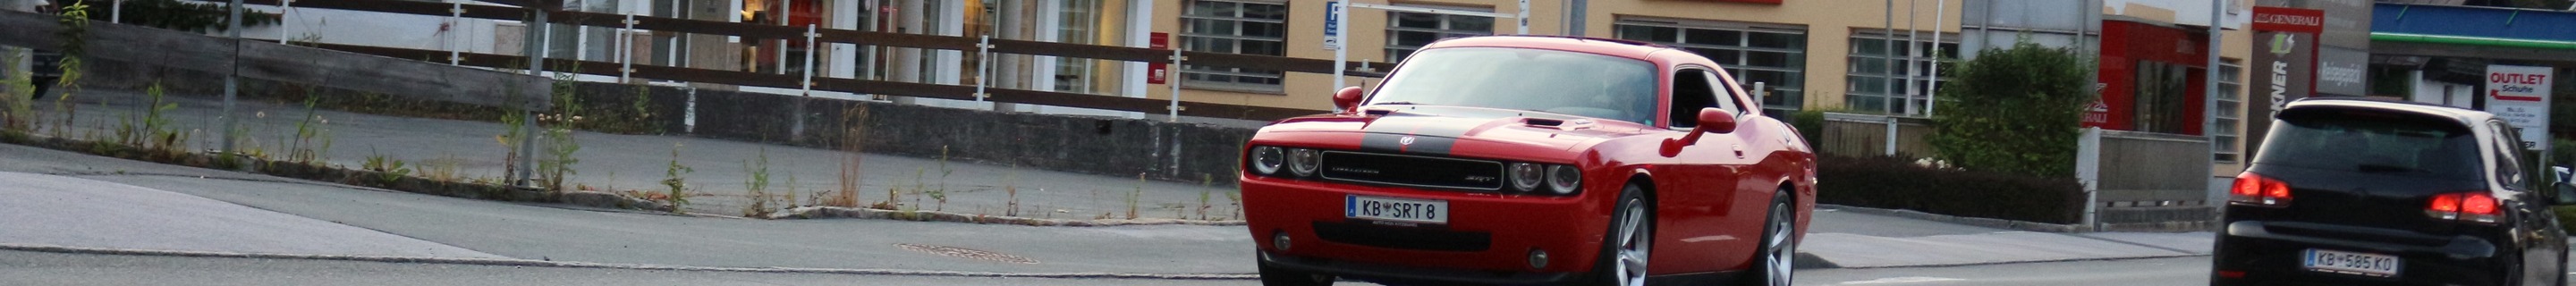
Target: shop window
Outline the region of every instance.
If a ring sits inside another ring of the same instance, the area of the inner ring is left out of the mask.
[[[2187,72],[2192,70],[2185,66],[2151,61],[2138,61],[2134,67],[2135,81],[2133,91],[2132,131],[2179,134],[2184,132],[2185,126],[2189,121],[2184,116],[2187,108],[2190,104],[2187,96],[2188,90],[2195,87],[2188,83]]]
[[[1806,34],[1804,26],[1788,26],[1694,20],[1626,19],[1615,24],[1615,38],[1649,42],[1683,49],[1710,58],[1747,89],[1751,89],[1754,82],[1763,82],[1771,91],[1760,99],[1764,112],[1771,114],[1787,114],[1802,108]]]
[[[1495,19],[1490,17],[1406,12],[1394,12],[1389,13],[1386,53],[1390,62],[1400,62],[1404,57],[1428,44],[1442,39],[1486,35],[1491,35]],[[1460,10],[1471,10],[1460,8],[1438,7],[1439,9]]]
[[[1954,40],[1955,36],[1942,37],[1945,42],[1931,42],[1929,35],[1915,37],[1920,41],[1905,43],[1903,38],[1892,39],[1899,42],[1892,47],[1886,34],[1862,34],[1852,38],[1848,64],[1846,108],[1854,111],[1916,116],[1926,114],[1932,86],[1947,82],[1946,78],[1933,74],[1933,67],[1943,60],[1956,60],[1959,46]],[[1939,55],[1932,54],[1937,47]]]
[[[2214,99],[2216,103],[2211,112],[2214,122],[2213,128],[2209,133],[2212,137],[2213,159],[2222,163],[2231,163],[2238,162],[2242,152],[2238,144],[2241,135],[2238,126],[2241,119],[2242,98],[2241,67],[2230,60],[2220,66],[2219,90]]]
[[[1284,56],[1287,11],[1287,6],[1282,2],[1192,0],[1185,6],[1182,18],[1181,48],[1188,51],[1277,56]],[[1185,65],[1182,72],[1186,87],[1229,89],[1274,92],[1280,91],[1284,73],[1277,70]]]

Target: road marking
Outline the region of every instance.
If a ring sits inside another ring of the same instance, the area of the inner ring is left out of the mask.
[[[1849,281],[1836,284],[1837,285],[1857,285],[1890,284],[1917,283],[1932,282],[1963,281],[1966,279],[1936,277],[1902,277],[1884,278],[1872,280],[1858,281]]]

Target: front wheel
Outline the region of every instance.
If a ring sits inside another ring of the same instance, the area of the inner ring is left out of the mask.
[[[1755,268],[1755,274],[1749,284],[1758,285],[1783,286],[1791,285],[1793,274],[1793,264],[1796,246],[1794,225],[1795,215],[1791,200],[1791,194],[1785,189],[1775,194],[1770,204],[1763,239]]]
[[[1651,247],[1654,218],[1649,205],[1644,198],[1644,188],[1630,184],[1620,192],[1608,232],[1605,236],[1601,257],[1595,265],[1590,281],[1596,285],[1638,286],[1644,285]]]

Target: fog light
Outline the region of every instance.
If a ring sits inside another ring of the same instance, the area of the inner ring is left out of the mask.
[[[1549,259],[1547,253],[1543,250],[1535,249],[1535,248],[1530,251],[1529,258],[1529,263],[1533,269],[1543,269],[1547,264]]]
[[[1291,239],[1283,232],[1274,234],[1273,245],[1276,249],[1283,251],[1289,250],[1291,246]]]

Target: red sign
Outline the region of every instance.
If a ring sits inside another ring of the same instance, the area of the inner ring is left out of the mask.
[[[1154,62],[1149,64],[1148,71],[1149,75],[1148,84],[1167,84],[1169,81],[1169,70],[1168,63],[1164,62]],[[1150,48],[1155,49],[1171,49],[1169,34],[1164,32],[1154,32],[1149,35]]]

